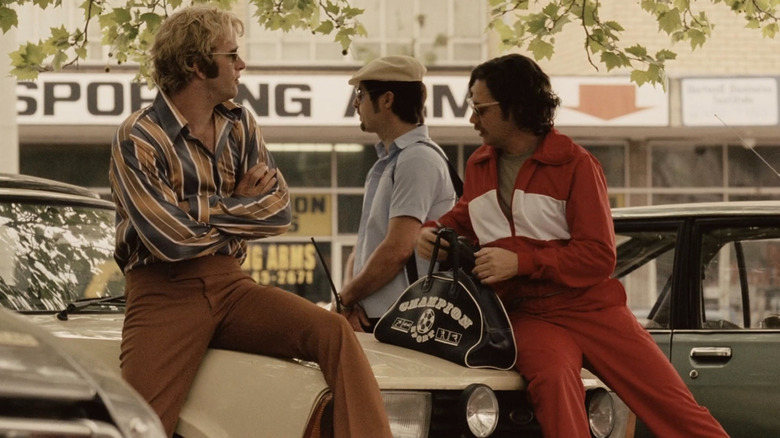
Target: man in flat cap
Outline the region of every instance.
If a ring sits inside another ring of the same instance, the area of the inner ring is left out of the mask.
[[[366,177],[364,198],[357,242],[349,258],[345,271],[345,284],[338,297],[343,307],[342,311],[356,331],[372,331],[377,321],[416,277],[418,272],[427,272],[428,261],[413,256],[416,241],[422,222],[436,219],[451,208],[456,200],[456,194],[450,174],[448,161],[441,148],[429,138],[428,129],[424,124],[424,108],[426,89],[422,81],[426,69],[418,60],[407,56],[388,56],[371,61],[357,72],[348,82],[355,87],[354,106],[359,113],[362,131],[375,133],[380,140],[375,146],[378,158]]]

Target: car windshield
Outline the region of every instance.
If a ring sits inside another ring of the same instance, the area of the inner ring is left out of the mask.
[[[50,312],[62,310],[67,304],[80,299],[122,295],[124,288],[124,279],[113,259],[113,210],[93,207],[19,202],[2,202],[0,206],[0,303],[3,307],[22,312]],[[122,307],[110,307],[99,310],[122,312]]]

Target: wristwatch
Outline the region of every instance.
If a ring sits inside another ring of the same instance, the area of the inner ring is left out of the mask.
[[[337,309],[339,312],[346,311],[351,311],[353,308],[353,306],[349,306],[345,305],[339,292],[336,292],[335,296],[336,296],[337,305]]]

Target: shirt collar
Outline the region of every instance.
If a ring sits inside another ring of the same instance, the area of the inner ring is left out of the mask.
[[[159,120],[160,125],[172,142],[180,135],[182,130],[187,126],[188,122],[165,93],[159,91],[152,105],[155,112],[160,115]],[[227,101],[216,106],[214,110],[217,114],[222,116],[235,123],[240,121],[243,109],[241,106],[231,101]]]
[[[575,157],[575,149],[576,145],[571,138],[559,133],[556,129],[552,128],[541,143],[529,158],[550,165],[560,165],[570,161]],[[498,155],[498,151],[493,147],[488,145],[484,145],[473,153],[469,159],[476,163],[477,162],[484,161],[492,158],[497,159]]]
[[[379,159],[394,153],[397,150],[402,150],[413,144],[429,141],[429,133],[427,125],[418,125],[418,126],[395,139],[386,152],[384,143],[380,141],[375,146]]]

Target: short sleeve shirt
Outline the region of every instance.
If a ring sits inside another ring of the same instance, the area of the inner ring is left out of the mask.
[[[359,273],[373,252],[387,235],[390,218],[405,216],[416,218],[422,223],[429,220],[435,220],[451,209],[455,202],[456,196],[450,177],[448,167],[440,147],[431,140],[426,126],[422,125],[396,139],[386,151],[382,141],[375,146],[379,158],[368,173],[364,187],[365,191],[354,261],[353,274]],[[409,285],[403,269],[386,285],[360,302],[370,319],[380,317]],[[429,262],[416,255],[418,273],[427,272]]]

